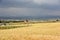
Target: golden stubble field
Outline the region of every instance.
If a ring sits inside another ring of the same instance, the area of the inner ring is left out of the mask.
[[[0,40],[60,40],[60,22],[55,22],[57,23],[41,23],[29,24],[30,26],[28,27],[24,27],[11,29],[0,29]]]

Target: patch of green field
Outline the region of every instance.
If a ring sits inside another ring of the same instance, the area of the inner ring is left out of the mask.
[[[29,24],[25,24],[17,23],[12,23],[8,24],[8,22],[6,25],[2,25],[1,24],[0,29],[10,29],[15,28],[26,27],[31,26]]]
[[[1,26],[0,25],[0,29],[9,29],[16,28],[23,27],[27,27],[25,26],[3,26],[5,27]]]

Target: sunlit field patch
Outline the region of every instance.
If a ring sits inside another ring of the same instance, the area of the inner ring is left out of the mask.
[[[50,23],[30,23],[29,25],[31,26],[28,26],[27,28],[27,26],[28,24],[20,24],[18,22],[16,27],[19,25],[19,26],[23,26],[22,25],[26,27],[22,27],[15,28],[11,29],[13,28],[9,29],[4,30],[6,29],[2,30],[0,30],[0,40],[60,40],[60,22],[52,23],[54,22]],[[15,25],[16,25],[16,24],[15,23]],[[7,24],[7,26],[8,26],[8,25]]]

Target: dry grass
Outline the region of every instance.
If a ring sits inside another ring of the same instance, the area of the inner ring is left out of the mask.
[[[56,23],[41,23],[29,24],[32,26],[19,28],[12,29],[0,30],[0,40],[60,40],[60,23],[58,22]]]

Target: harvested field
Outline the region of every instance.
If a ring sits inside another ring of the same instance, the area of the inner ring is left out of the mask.
[[[28,24],[31,26],[27,27],[22,27],[11,29],[2,29],[4,30],[0,29],[0,40],[60,40],[60,22],[55,22],[57,23],[40,23],[30,24],[32,23]],[[23,23],[23,25],[24,25],[24,24]]]

